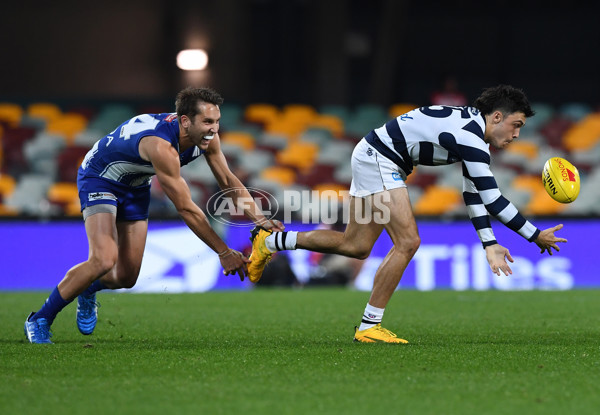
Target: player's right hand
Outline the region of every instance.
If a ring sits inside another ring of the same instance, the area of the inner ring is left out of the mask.
[[[237,273],[240,278],[242,282],[247,275],[247,266],[251,261],[247,258],[240,252],[232,249],[228,249],[230,251],[219,257],[223,270],[224,275],[232,275]]]

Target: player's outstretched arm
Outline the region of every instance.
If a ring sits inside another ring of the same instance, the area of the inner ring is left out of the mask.
[[[551,256],[552,254],[551,247],[558,252],[561,251],[556,242],[566,243],[567,239],[563,238],[559,238],[554,235],[554,233],[563,228],[563,223],[558,225],[547,229],[540,232],[538,236],[534,242],[541,248],[542,255],[546,250]]]
[[[486,257],[491,269],[495,274],[499,276],[501,271],[507,276],[513,273],[507,261],[514,262],[514,261],[508,249],[498,244],[494,244],[489,246],[485,247]]]
[[[220,139],[216,133],[215,136],[205,154],[206,160],[221,189],[225,190],[229,189],[234,191],[229,194],[231,194],[234,204],[243,208],[245,216],[259,226],[276,231],[282,231],[286,228],[279,220],[270,220],[265,218],[261,210],[256,204],[248,191],[241,181],[230,169],[226,159],[221,150],[220,143]]]
[[[250,261],[239,252],[231,249],[225,243],[211,227],[203,211],[193,202],[189,188],[180,173],[180,165],[178,152],[168,142],[158,137],[149,136],[141,140],[139,147],[142,158],[151,162],[155,170],[157,178],[166,194],[175,206],[178,212],[188,227],[205,243],[214,251],[219,254],[220,261],[226,275],[237,273],[242,281],[247,272],[247,265]]]

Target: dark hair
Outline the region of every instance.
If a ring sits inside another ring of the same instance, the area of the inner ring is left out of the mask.
[[[532,117],[536,112],[531,108],[530,104],[524,92],[521,90],[508,85],[499,85],[497,86],[484,89],[480,96],[474,101],[474,107],[478,108],[483,115],[488,115],[497,110],[506,115],[518,112],[524,113],[525,117]]]
[[[177,115],[179,119],[182,115],[186,115],[191,118],[198,114],[198,101],[209,103],[215,105],[220,105],[223,103],[223,99],[220,94],[210,88],[204,87],[199,88],[191,87],[187,87],[179,92],[176,97],[176,101],[175,103]]]

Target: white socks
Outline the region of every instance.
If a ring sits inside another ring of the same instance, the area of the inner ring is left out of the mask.
[[[274,232],[265,239],[266,248],[273,252],[285,250],[295,250],[296,248],[297,237],[298,231],[286,231],[284,232]]]
[[[380,323],[381,323],[384,312],[385,309],[381,308],[374,307],[367,303],[360,326],[358,330],[361,331],[368,329]]]

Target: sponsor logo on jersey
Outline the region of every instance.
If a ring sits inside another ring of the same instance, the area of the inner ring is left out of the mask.
[[[177,114],[175,113],[173,113],[169,115],[164,119],[167,122],[172,122],[173,120],[177,119]]]
[[[398,181],[402,180],[402,179],[399,173],[397,172],[393,172],[392,175],[392,177],[394,181]]]
[[[116,196],[111,193],[107,192],[96,192],[88,194],[88,201],[107,200],[117,200]]]
[[[366,153],[368,156],[372,156],[373,154],[373,150],[370,148],[369,148]]]

